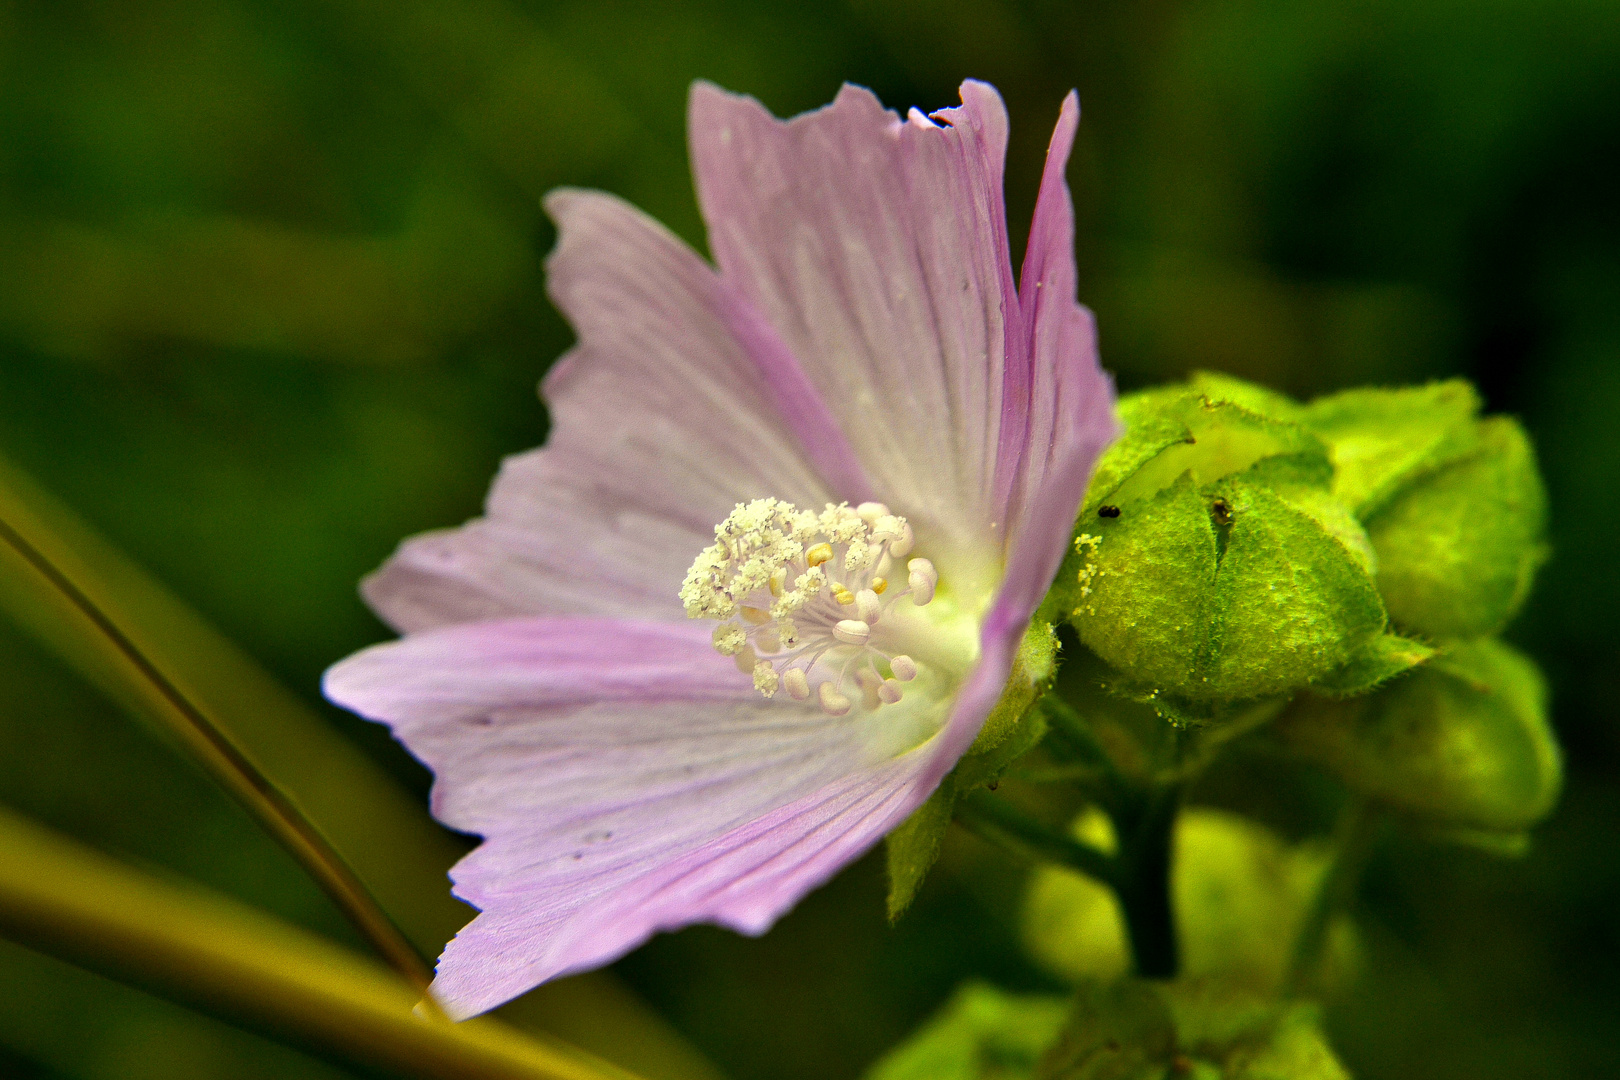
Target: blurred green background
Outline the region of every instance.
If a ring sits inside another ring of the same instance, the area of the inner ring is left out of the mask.
[[[381,731],[318,703],[321,669],[386,633],[358,601],[354,584],[407,534],[474,516],[500,456],[540,443],[547,425],[534,385],[571,336],[544,296],[540,262],[554,238],[537,198],[559,183],[623,194],[703,249],[684,151],[684,94],[699,76],[757,96],[781,116],[828,102],[843,79],[872,86],[890,106],[945,107],[968,75],[998,84],[1013,116],[1007,191],[1016,251],[1022,245],[1046,139],[1064,91],[1078,85],[1085,117],[1070,174],[1079,212],[1081,296],[1098,311],[1105,362],[1127,389],[1210,366],[1308,395],[1348,385],[1465,374],[1536,437],[1553,499],[1555,556],[1512,636],[1549,670],[1570,779],[1562,806],[1522,861],[1398,840],[1376,858],[1357,903],[1368,952],[1362,984],[1328,1011],[1329,1029],[1349,1066],[1365,1079],[1613,1076],[1620,1043],[1620,409],[1620,10],[1614,0],[1151,0],[815,4],[357,0],[0,1],[0,451],[161,580],[420,797],[428,776]],[[1025,869],[957,835],[941,868],[898,929],[883,922],[881,865],[867,858],[757,941],[701,928],[661,938],[617,966],[618,973],[736,1080],[853,1077],[972,974],[1015,988],[1051,987],[1017,954],[1015,916]],[[136,865],[201,881],[343,941],[356,939],[301,872],[201,775],[16,623],[0,618],[0,802]],[[0,942],[0,1075],[22,1077],[336,1077],[354,1073],[20,947]],[[1210,783],[1207,798],[1286,823],[1287,799],[1264,761],[1238,762]]]

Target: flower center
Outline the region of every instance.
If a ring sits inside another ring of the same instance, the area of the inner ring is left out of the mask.
[[[919,670],[904,642],[916,627],[892,608],[904,597],[913,608],[932,602],[939,575],[928,558],[909,558],[914,539],[910,525],[880,503],[829,505],[819,514],[770,497],[739,505],[716,529],[716,543],[698,554],[679,593],[689,617],[721,620],[712,637],[717,651],[731,657],[767,699],[781,690],[802,701],[814,692],[821,707],[832,716],[848,713],[857,694],[868,711],[899,701]]]

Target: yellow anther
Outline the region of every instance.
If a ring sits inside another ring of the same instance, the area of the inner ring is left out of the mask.
[[[855,595],[842,585],[836,583],[831,586],[833,594],[838,603],[842,605],[853,605],[855,602]]]
[[[885,578],[881,577],[874,577],[870,586],[872,591],[876,594],[881,595],[886,589],[888,584]]]
[[[762,625],[773,620],[766,610],[745,605],[741,609],[741,615],[744,621],[756,625]]]
[[[784,590],[786,579],[786,572],[785,568],[780,568],[775,571],[771,575],[768,583],[770,592],[773,597],[780,598]]]
[[[824,542],[811,546],[805,553],[806,564],[810,567],[816,567],[826,563],[832,559],[833,551],[830,544]]]

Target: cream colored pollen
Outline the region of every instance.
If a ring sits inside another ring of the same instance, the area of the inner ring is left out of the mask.
[[[715,543],[697,554],[679,592],[689,617],[718,620],[712,639],[717,652],[730,657],[766,699],[783,690],[794,701],[808,701],[814,692],[818,706],[829,715],[842,716],[853,709],[852,693],[867,713],[903,699],[902,684],[918,677],[918,666],[906,655],[888,656],[903,634],[913,634],[929,624],[903,619],[892,625],[885,619],[891,605],[908,594],[918,606],[932,601],[939,575],[926,558],[907,561],[907,589],[894,588],[897,560],[905,560],[914,541],[911,526],[881,503],[827,505],[821,512],[801,511],[790,503],[768,498],[740,504],[715,529]],[[831,678],[814,679],[815,673],[831,673]]]

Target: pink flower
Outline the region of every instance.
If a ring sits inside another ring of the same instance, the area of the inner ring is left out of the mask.
[[[452,872],[456,894],[482,912],[445,948],[434,990],[455,1017],[483,1012],[550,978],[611,962],[657,931],[708,921],[754,935],[908,817],[969,747],[1007,680],[1020,638],[1060,564],[1094,460],[1115,433],[1110,382],[1097,365],[1091,315],[1075,301],[1072,209],[1063,172],[1079,115],[1075,95],[1066,98],[1050,147],[1020,284],[1013,284],[1001,187],[1008,118],[994,88],[967,81],[961,107],[900,119],[864,89],[846,85],[832,106],[783,122],[754,101],[699,82],[690,94],[689,140],[716,270],[638,210],[607,194],[563,189],[545,201],[560,233],[548,266],[551,295],[580,337],[543,383],[555,427],[547,445],[505,462],[481,520],[411,539],[362,587],[367,600],[406,637],[359,652],[327,672],[326,694],[364,716],[384,722],[436,773],[433,810],[447,825],[485,838]]]

